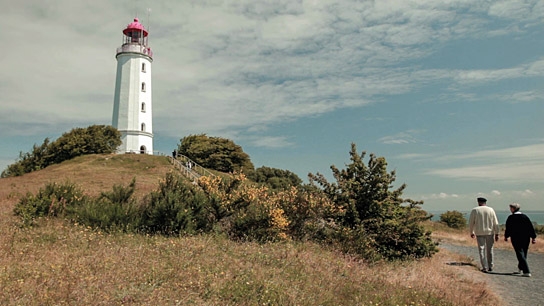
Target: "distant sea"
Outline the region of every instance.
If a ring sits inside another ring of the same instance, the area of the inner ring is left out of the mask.
[[[525,214],[530,218],[533,223],[540,225],[544,225],[544,211],[521,211]],[[497,217],[500,224],[505,224],[507,217],[512,213],[509,211],[496,211]],[[440,221],[440,215],[446,211],[428,211],[428,213],[433,214],[433,218],[430,220],[436,221]],[[461,211],[465,216],[468,222],[470,211]]]

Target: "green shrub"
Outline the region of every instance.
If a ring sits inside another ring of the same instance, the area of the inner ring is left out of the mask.
[[[248,173],[248,179],[263,185],[267,187],[272,190],[282,190],[289,189],[293,186],[299,186],[302,184],[302,180],[294,173],[288,170],[285,170],[263,166],[256,169],[255,171]]]
[[[88,226],[99,228],[105,231],[117,230],[130,231],[138,230],[138,226],[141,221],[141,214],[135,200],[132,197],[135,190],[135,180],[134,178],[128,186],[114,185],[111,192],[102,192],[98,198],[87,201],[75,209],[73,213],[75,219],[79,222]]]
[[[49,216],[63,216],[66,214],[71,212],[87,200],[80,188],[74,184],[67,182],[63,184],[49,183],[43,188],[41,188],[35,196],[28,192],[14,207],[14,213],[22,218],[25,223],[32,223],[32,220],[38,217]]]
[[[424,202],[401,198],[402,192],[406,187],[405,183],[395,190],[390,190],[396,178],[395,171],[387,172],[387,163],[385,159],[371,154],[367,165],[363,162],[366,152],[358,154],[355,144],[352,144],[350,155],[351,163],[346,168],[341,170],[332,165],[331,167],[336,183],[329,183],[322,174],[309,174],[310,184],[319,184],[325,194],[341,214],[338,214],[335,221],[338,225],[337,232],[340,240],[354,243],[369,238],[369,245],[385,259],[405,259],[429,257],[437,251],[436,244],[432,240],[429,233],[424,228],[422,223],[430,218],[419,206]],[[366,250],[353,245],[350,249],[363,251],[358,255],[367,256]],[[364,235],[368,238],[353,238],[354,234]]]
[[[467,221],[463,213],[462,213],[458,211],[446,211],[440,215],[440,222],[441,222],[447,225],[448,227],[456,229],[462,229],[466,227]]]
[[[242,147],[236,144],[231,140],[219,137],[210,137],[204,134],[190,135],[181,139],[177,151],[203,167],[227,173],[244,171],[248,173],[254,171],[254,166],[250,159],[249,155],[243,151]]]
[[[261,242],[278,240],[279,229],[274,227],[272,223],[273,223],[270,210],[268,205],[261,205],[264,203],[249,203],[249,205],[243,209],[236,211],[232,216],[228,218],[229,226],[227,227],[229,236],[235,240],[246,241],[256,241]]]
[[[424,227],[419,224],[419,217],[413,216],[408,211],[394,218],[386,219],[377,218],[364,220],[362,223],[368,237],[370,237],[375,244],[371,246],[384,258],[389,260],[418,258],[429,257],[435,252],[435,244],[432,240],[429,232],[425,231]]]
[[[168,172],[164,180],[159,185],[158,190],[151,193],[146,198],[142,207],[142,218],[140,226],[141,230],[145,232],[168,235],[191,234],[201,231],[210,230],[213,224],[213,221],[206,212],[205,207],[209,203],[202,191],[194,187],[185,179]]]
[[[373,237],[367,235],[367,230],[361,226],[354,227],[356,228],[339,227],[335,230],[331,231],[330,234],[325,242],[339,249],[343,252],[349,254],[355,254],[370,261],[377,261],[384,258],[376,247],[377,244]]]

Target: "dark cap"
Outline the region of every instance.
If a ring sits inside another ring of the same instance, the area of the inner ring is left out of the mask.
[[[477,200],[479,202],[487,202],[487,199],[482,197],[478,197]]]

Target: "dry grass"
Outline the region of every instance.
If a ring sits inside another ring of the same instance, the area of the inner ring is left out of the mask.
[[[114,184],[128,185],[132,179],[136,177],[137,187],[137,197],[146,194],[157,186],[159,181],[166,173],[172,169],[167,157],[133,154],[124,155],[91,155],[81,156],[58,165],[53,165],[43,170],[34,172],[18,177],[0,179],[0,200],[7,197],[18,198],[27,192],[34,193],[46,184],[52,182],[73,182],[81,186],[88,195],[96,195],[103,191],[110,190]]]
[[[5,305],[498,305],[501,301],[486,286],[475,269],[459,269],[446,263],[467,260],[443,251],[432,258],[411,262],[367,264],[339,254],[312,243],[293,243],[273,244],[235,243],[224,238],[207,235],[191,237],[168,237],[118,234],[107,234],[57,219],[42,219],[34,228],[19,228],[19,220],[11,213],[19,194],[36,191],[46,183],[53,181],[61,182],[67,179],[84,187],[87,193],[96,194],[116,184],[126,184],[136,177],[138,187],[148,191],[154,188],[170,167],[165,157],[129,156],[92,156],[59,165],[18,178],[0,179],[0,268],[0,304]]]
[[[93,305],[226,305],[407,305],[498,305],[498,300],[486,287],[485,283],[446,263],[452,261],[463,261],[454,255],[441,252],[432,258],[414,262],[370,265],[350,259],[311,243],[261,245],[250,243],[235,243],[221,237],[205,236],[173,238],[118,234],[108,235],[58,220],[43,220],[38,228],[20,229],[15,226],[17,221],[11,217],[2,227],[2,271],[0,275],[0,304],[5,305],[62,305],[66,304]]]

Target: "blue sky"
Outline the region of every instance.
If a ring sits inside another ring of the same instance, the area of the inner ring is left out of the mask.
[[[14,162],[20,151],[27,152],[46,138],[55,139],[72,128],[111,123],[116,66],[115,51],[122,41],[122,30],[137,14],[150,32],[150,45],[154,51],[153,74],[154,149],[169,154],[184,136],[200,133],[232,139],[248,153],[256,167],[265,166],[287,169],[306,179],[308,173],[320,172],[330,177],[330,164],[340,167],[349,162],[350,143],[357,143],[358,150],[386,157],[389,169],[397,172],[396,186],[406,182],[405,198],[425,201],[423,208],[430,211],[467,210],[473,207],[477,196],[485,196],[496,210],[506,210],[509,202],[518,201],[524,210],[542,210],[544,202],[544,89],[544,1],[522,1],[425,0],[417,1],[298,1],[293,0],[189,1],[71,1],[65,0],[8,2],[1,0],[0,39],[3,43],[0,79],[0,169]],[[151,18],[147,18],[146,8],[151,8]]]

